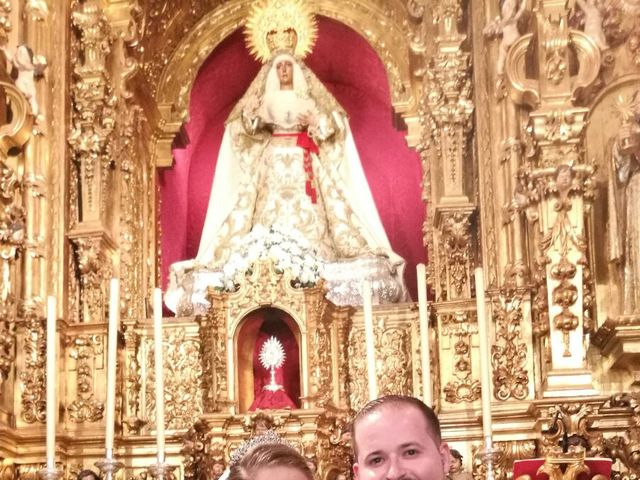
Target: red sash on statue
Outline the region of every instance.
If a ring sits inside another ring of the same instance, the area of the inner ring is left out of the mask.
[[[303,166],[305,174],[305,189],[306,193],[310,198],[313,204],[317,204],[317,193],[315,187],[313,186],[314,174],[312,165],[312,161],[310,153],[318,154],[319,150],[317,145],[312,138],[305,131],[297,133],[277,133],[271,134],[275,137],[297,137],[296,145],[304,150],[303,162]]]

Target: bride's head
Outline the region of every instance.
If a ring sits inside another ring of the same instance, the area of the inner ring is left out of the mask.
[[[313,480],[313,475],[305,458],[290,446],[280,443],[267,443],[258,445],[252,448],[236,463],[231,466],[228,480]]]

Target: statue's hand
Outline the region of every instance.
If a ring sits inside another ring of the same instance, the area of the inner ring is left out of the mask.
[[[305,112],[307,113],[302,113],[298,115],[297,120],[300,125],[304,126],[308,126],[309,128],[313,128],[317,127],[318,123],[318,118],[310,111]]]

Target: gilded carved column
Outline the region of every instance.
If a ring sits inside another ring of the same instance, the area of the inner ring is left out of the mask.
[[[442,301],[466,298],[471,298],[470,273],[474,255],[471,239],[471,222],[475,207],[470,199],[471,165],[469,158],[469,135],[472,125],[473,104],[471,99],[470,66],[470,56],[461,47],[467,36],[458,31],[462,15],[461,4],[454,0],[438,3],[433,22],[438,25],[436,41],[437,51],[430,59],[425,78],[424,94],[425,126],[425,144],[428,150],[427,157],[431,164],[430,186],[431,202],[430,214],[433,224],[433,249],[434,269],[431,282],[436,292],[436,300]]]
[[[423,166],[426,173],[425,181],[429,195],[429,205],[426,228],[427,246],[433,261],[428,274],[435,296],[439,335],[448,335],[453,331],[447,325],[451,317],[462,319],[465,329],[474,334],[473,325],[475,317],[470,311],[474,309],[474,291],[471,280],[473,267],[476,263],[476,224],[473,188],[474,170],[470,144],[474,107],[472,99],[470,54],[462,48],[468,36],[464,33],[462,1],[448,0],[434,5],[433,22],[435,29],[435,51],[428,61],[425,73],[422,116],[425,120],[423,144]],[[477,392],[458,395],[452,392],[461,390],[455,387],[460,381],[459,374],[467,386],[471,386],[471,334],[457,341],[451,336],[456,351],[463,351],[468,363],[443,361],[452,357],[443,348],[449,342],[444,338],[440,344],[440,376],[443,388],[439,394],[445,408],[453,408],[455,403],[475,401]]]
[[[67,235],[74,245],[77,269],[80,275],[81,319],[85,321],[99,321],[105,317],[105,298],[106,280],[111,273],[115,248],[113,233],[114,219],[109,216],[116,208],[110,204],[114,199],[114,153],[113,135],[116,121],[115,114],[117,99],[107,63],[107,56],[110,52],[113,41],[111,29],[100,2],[91,0],[76,3],[71,14],[71,21],[78,43],[77,57],[73,58],[72,113],[72,128],[68,140],[75,169],[72,179],[78,186],[78,221]]]
[[[593,167],[582,158],[583,131],[588,110],[573,103],[574,93],[594,81],[600,67],[600,51],[583,32],[568,29],[568,2],[561,0],[540,0],[535,7],[535,33],[525,35],[513,44],[506,59],[506,74],[512,99],[518,104],[530,107],[529,126],[534,153],[523,162],[518,173],[519,184],[515,189],[515,201],[519,208],[526,211],[530,224],[538,234],[535,243],[534,279],[538,279],[536,298],[537,332],[543,336],[542,352],[549,351],[549,358],[543,362],[543,396],[550,397],[594,393],[591,375],[586,367],[584,337],[588,306],[585,279],[588,275],[584,220],[592,194]],[[532,61],[536,65],[534,77],[526,65]]]

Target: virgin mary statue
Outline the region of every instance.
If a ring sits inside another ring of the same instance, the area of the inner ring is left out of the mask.
[[[247,25],[252,49],[265,63],[227,120],[218,158],[199,250],[195,259],[171,265],[170,283],[165,299],[167,306],[178,314],[202,313],[208,305],[204,297],[208,285],[232,292],[254,261],[260,258],[271,258],[277,269],[291,271],[295,286],[312,286],[322,277],[327,288],[327,298],[337,305],[357,305],[362,303],[361,286],[363,279],[372,282],[374,302],[400,302],[407,297],[403,279],[404,262],[391,248],[374,203],[349,126],[347,115],[332,95],[299,58],[311,48],[315,35],[313,16],[304,26],[300,12],[290,15],[281,7],[275,10],[279,25],[272,26],[273,18],[263,18],[266,14],[256,10]],[[300,2],[291,1],[286,3],[304,9]]]

